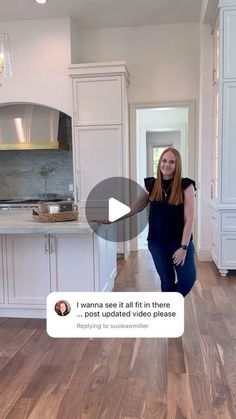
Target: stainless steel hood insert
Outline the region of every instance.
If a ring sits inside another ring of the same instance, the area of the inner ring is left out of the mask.
[[[47,149],[56,149],[61,148],[68,149],[67,139],[66,141],[64,137],[62,142],[63,146],[61,146],[60,139],[59,124],[62,115],[70,119],[70,117],[55,109],[40,105],[25,103],[23,104],[11,104],[0,106],[0,150],[12,150]]]

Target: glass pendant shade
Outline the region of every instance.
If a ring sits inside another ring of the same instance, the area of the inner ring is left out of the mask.
[[[14,74],[12,64],[11,54],[10,47],[9,37],[7,33],[3,32],[4,33],[0,33],[0,76],[1,74],[5,77],[9,77],[13,75]]]

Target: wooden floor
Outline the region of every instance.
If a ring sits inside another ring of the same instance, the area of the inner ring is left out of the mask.
[[[213,263],[202,262],[197,264],[198,280],[192,292],[185,300],[185,332],[182,338],[174,339],[55,339],[48,337],[45,331],[45,320],[0,319],[0,418],[19,419],[137,419],[236,419],[236,272],[232,273],[225,279],[221,279]],[[161,288],[148,251],[143,250],[131,256],[127,262],[119,261],[119,274],[116,284],[116,291],[156,291]]]

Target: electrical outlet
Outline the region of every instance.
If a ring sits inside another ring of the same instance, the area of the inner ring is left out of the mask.
[[[69,191],[71,192],[75,191],[74,190],[73,184],[69,184]]]

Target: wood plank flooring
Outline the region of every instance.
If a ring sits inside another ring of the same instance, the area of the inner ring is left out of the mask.
[[[236,272],[232,272],[224,280],[220,277],[214,264],[209,262],[197,262],[197,280],[192,292],[185,300],[185,333],[181,338],[175,339],[53,339],[46,335],[45,328],[45,321],[36,319],[0,319],[0,419],[175,419],[236,419]],[[115,291],[160,291],[160,284],[148,251],[143,250],[133,254],[127,262],[119,261],[119,270]]]

